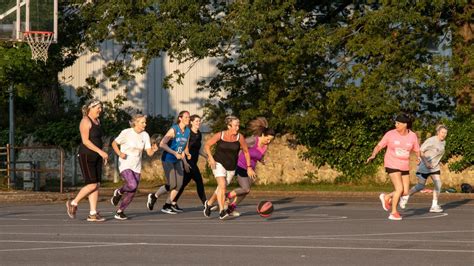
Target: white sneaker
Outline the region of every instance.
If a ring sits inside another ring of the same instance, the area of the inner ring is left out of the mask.
[[[438,205],[434,205],[436,206],[432,206],[429,211],[429,212],[438,213],[443,212],[443,209]]]
[[[405,209],[409,198],[408,196],[401,196],[399,201],[399,205],[401,209]]]
[[[233,211],[228,215],[235,217],[239,217],[241,215],[240,212],[233,210],[235,211]]]

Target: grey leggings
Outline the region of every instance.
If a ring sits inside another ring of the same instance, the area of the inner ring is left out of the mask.
[[[413,187],[412,187],[410,191],[410,195],[414,193],[418,192],[425,188],[425,185],[427,180],[430,175],[432,179],[434,186],[434,191],[439,194],[441,190],[442,183],[440,177],[440,173],[424,174],[417,173],[416,175],[418,179],[418,183]]]
[[[168,162],[162,162],[165,175],[165,176],[167,180],[166,190],[168,191],[175,190],[179,190],[181,187],[183,183],[183,174],[184,176],[183,166],[181,161],[178,161],[174,163]]]
[[[250,191],[250,187],[252,183],[251,179],[248,177],[241,177],[239,174],[237,177],[238,182],[240,187],[234,190],[237,196],[247,195]]]

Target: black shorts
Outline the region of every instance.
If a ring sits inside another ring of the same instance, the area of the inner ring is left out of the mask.
[[[102,157],[98,156],[100,155],[79,154],[78,153],[78,157],[81,170],[82,174],[85,184],[101,183],[102,169],[103,162]]]
[[[401,172],[402,177],[404,175],[409,175],[409,171],[405,170],[406,171],[402,170],[396,169],[385,167],[386,173],[390,174],[392,173]]]
[[[439,175],[441,174],[439,170],[431,173],[421,173],[417,172],[416,174],[417,176],[421,176],[422,178],[426,179],[431,175]]]
[[[235,171],[236,175],[240,176],[241,177],[248,177],[248,175],[247,170],[238,166],[237,167]]]

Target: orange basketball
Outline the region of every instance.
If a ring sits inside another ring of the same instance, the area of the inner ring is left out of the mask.
[[[272,202],[268,201],[262,201],[258,204],[257,209],[257,211],[260,216],[265,218],[270,217],[274,209],[273,206]]]

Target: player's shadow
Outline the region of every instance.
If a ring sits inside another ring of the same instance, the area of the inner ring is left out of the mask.
[[[404,212],[404,216],[407,217],[421,215],[425,214],[430,213],[430,207],[425,207],[423,208],[413,209],[407,210],[409,211]],[[453,209],[468,203],[473,200],[469,199],[464,199],[458,201],[452,202],[442,205],[442,207],[444,210],[445,211],[451,209]]]
[[[467,204],[473,200],[471,199],[465,199],[457,201],[447,203],[447,204],[442,205],[442,207],[444,210],[453,209],[461,206]]]
[[[282,211],[289,211],[291,210],[293,212],[306,211],[311,210],[322,207],[338,207],[348,205],[345,203],[335,203],[331,204],[327,204],[311,205],[294,206],[290,206],[281,208],[278,208],[278,206],[275,206],[275,210]]]

